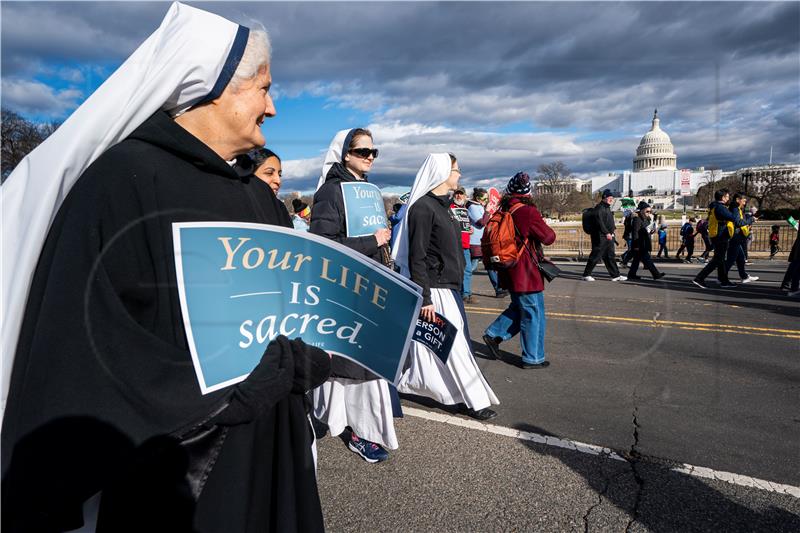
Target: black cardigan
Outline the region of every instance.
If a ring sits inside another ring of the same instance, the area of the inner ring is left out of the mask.
[[[451,214],[449,207],[449,196],[437,196],[429,192],[410,207],[408,215],[409,246],[408,251],[408,262],[412,280],[423,288],[423,306],[432,304],[430,288],[462,289],[465,264],[464,252],[461,243],[461,227]]]

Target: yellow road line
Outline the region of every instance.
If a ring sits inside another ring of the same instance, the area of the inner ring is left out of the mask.
[[[644,325],[652,327],[710,332],[744,334],[795,339],[800,339],[800,330],[793,330],[722,324],[707,324],[687,322],[644,319],[576,314],[552,312],[547,312],[547,318],[570,320],[581,322],[605,324],[611,322],[617,322],[629,325]],[[467,311],[475,314],[495,316],[504,310],[496,308],[466,307]]]

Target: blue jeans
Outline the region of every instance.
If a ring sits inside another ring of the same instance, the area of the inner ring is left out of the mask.
[[[499,291],[498,284],[497,272],[493,270],[487,270],[488,277],[496,293]],[[481,260],[476,258],[471,260],[471,272],[470,277],[474,273],[477,268]]]
[[[465,266],[463,278],[462,296],[466,297],[471,295],[471,285],[473,266],[469,249],[465,249],[463,250],[465,261]]]
[[[546,322],[543,292],[527,293],[520,293],[510,292],[511,302],[507,309],[486,329],[485,334],[491,337],[499,337],[505,342],[520,332],[520,338],[523,362],[531,364],[537,364],[545,361],[544,345]]]

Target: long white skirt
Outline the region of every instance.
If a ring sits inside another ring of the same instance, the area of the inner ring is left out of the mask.
[[[500,402],[483,376],[472,355],[470,342],[465,334],[466,330],[462,313],[463,303],[455,291],[448,289],[434,289],[430,292],[435,311],[442,315],[456,327],[458,332],[449,356],[446,365],[428,348],[416,342],[412,342],[409,354],[410,366],[403,375],[397,388],[399,392],[414,394],[431,398],[442,404],[449,405],[463,403],[472,409],[479,410]]]
[[[399,446],[395,432],[392,405],[388,382],[381,379],[367,381],[353,380],[341,378],[332,378],[313,391],[314,415],[317,419],[327,424],[332,436],[340,435],[348,425],[358,437],[377,443],[388,449],[396,450]]]

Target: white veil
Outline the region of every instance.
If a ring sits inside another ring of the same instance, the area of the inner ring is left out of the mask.
[[[403,276],[410,277],[410,272],[408,266],[408,216],[413,203],[443,182],[448,179],[452,166],[450,155],[446,153],[433,153],[428,155],[417,173],[407,204],[406,213],[401,222],[392,251],[392,255]]]
[[[170,7],[160,26],[49,138],[22,160],[0,188],[0,205],[2,219],[2,308],[0,344],[2,363],[0,378],[0,413],[4,410],[18,337],[32,279],[48,230],[63,200],[86,168],[110,147],[124,139],[158,109],[165,109],[174,116],[205,99],[219,96],[235,70],[247,42],[249,30],[214,14],[176,2]]]
[[[325,156],[321,173],[316,189],[317,191],[325,182],[328,172],[335,162],[342,163],[342,152],[344,142],[347,136],[352,131],[351,128],[337,132],[330,144]]]

